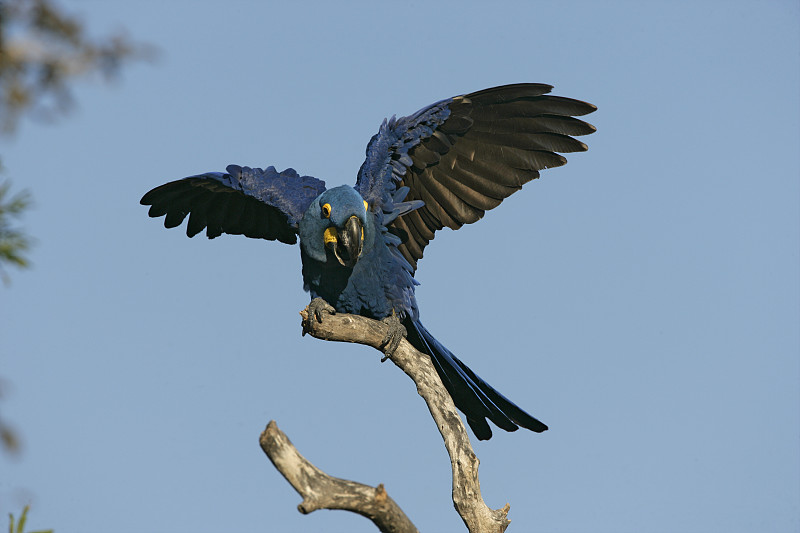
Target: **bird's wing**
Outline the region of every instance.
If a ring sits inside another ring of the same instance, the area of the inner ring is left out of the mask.
[[[356,188],[368,202],[391,208],[392,196],[400,187],[408,187],[407,201],[423,201],[425,205],[394,220],[387,228],[402,239],[399,249],[406,260],[414,267],[436,231],[444,227],[455,229],[478,220],[529,181],[539,177],[539,170],[563,165],[567,161],[559,152],[586,151],[586,145],[572,137],[595,132],[594,126],[576,118],[597,110],[594,105],[574,99],[548,95],[552,87],[544,84],[516,84],[492,88],[438,102],[408,117],[385,121],[368,145],[366,159],[359,172]]]
[[[142,197],[140,204],[150,205],[149,216],[156,217],[165,216],[164,226],[168,228],[178,227],[188,214],[187,235],[192,237],[207,228],[206,233],[209,238],[217,237],[223,233],[236,234],[293,244],[297,242],[297,229],[299,221],[312,201],[325,190],[325,182],[310,176],[301,176],[292,168],[279,172],[272,166],[265,169],[229,165],[226,169],[227,173],[213,172],[189,177],[162,185],[151,190]]]

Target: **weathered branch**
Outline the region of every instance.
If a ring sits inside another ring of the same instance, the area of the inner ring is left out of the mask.
[[[307,514],[319,509],[335,509],[352,511],[368,518],[384,533],[418,533],[417,529],[396,503],[387,494],[382,484],[374,487],[330,476],[316,467],[301,455],[288,438],[277,426],[275,421],[270,421],[260,438],[260,446],[276,468],[304,499],[298,506],[300,513]]]
[[[468,435],[454,404],[437,374],[429,357],[419,352],[404,339],[390,359],[415,382],[419,394],[423,397],[443,439],[451,460],[452,474],[452,495],[455,508],[471,533],[504,532],[510,522],[507,518],[509,504],[498,510],[491,510],[482,499],[478,474],[479,461],[472,448]],[[304,320],[304,331],[319,339],[363,344],[381,350],[388,328],[386,324],[360,316],[344,314],[323,315],[321,322],[315,319],[308,320],[308,307],[301,314]]]

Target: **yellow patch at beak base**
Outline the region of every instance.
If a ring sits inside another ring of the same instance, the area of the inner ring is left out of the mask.
[[[323,238],[326,245],[331,242],[336,243],[338,239],[337,231],[335,227],[328,227],[324,232],[324,236]]]

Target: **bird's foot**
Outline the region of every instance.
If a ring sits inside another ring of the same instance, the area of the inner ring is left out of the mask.
[[[331,315],[336,313],[335,309],[322,298],[319,297],[312,299],[307,308],[307,316],[303,323],[303,335],[311,331],[311,322],[316,319],[317,322],[322,323],[324,314],[328,314]]]
[[[402,339],[407,335],[407,331],[393,310],[392,314],[381,321],[390,328],[382,342],[384,353],[384,357],[380,360],[383,362],[392,357],[397,349]]]

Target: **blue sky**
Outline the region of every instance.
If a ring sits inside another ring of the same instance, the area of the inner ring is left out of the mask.
[[[442,98],[511,82],[543,82],[556,86],[554,93],[596,103],[589,153],[571,155],[567,166],[550,170],[473,226],[439,233],[420,263],[418,298],[424,323],[441,341],[493,385],[551,426],[545,434],[497,432],[492,441],[476,443],[484,498],[492,508],[511,503],[511,531],[593,532],[786,532],[800,529],[800,286],[800,184],[800,38],[797,2],[407,2],[403,3],[115,2],[67,3],[99,36],[119,28],[161,50],[157,62],[133,65],[111,86],[93,80],[77,86],[75,112],[54,125],[24,123],[15,139],[2,139],[3,176],[36,198],[24,224],[37,241],[29,271],[13,272],[13,284],[0,288],[0,373],[3,379],[2,417],[17,428],[25,444],[20,458],[0,457],[0,517],[32,503],[30,527],[71,531],[374,531],[369,521],[349,513],[320,511],[304,517],[295,510],[300,500],[258,448],[258,433],[274,418],[307,458],[333,475],[385,487],[423,531],[460,531],[463,526],[451,504],[449,462],[436,429],[409,379],[371,349],[301,338],[299,312],[305,305],[298,248],[237,237],[187,239],[183,228],[167,231],[137,203],[142,194],[160,183],[228,165],[292,167],[335,185],[354,182],[367,142],[385,116],[405,115]]]

